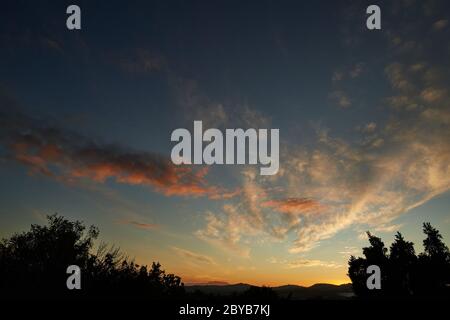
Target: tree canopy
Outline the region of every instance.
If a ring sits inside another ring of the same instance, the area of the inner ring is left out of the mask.
[[[47,217],[49,223],[45,226],[33,225],[29,231],[15,234],[8,239],[0,240],[0,295],[11,297],[55,297],[60,298],[71,297],[90,298],[103,297],[118,298],[155,298],[176,297],[184,294],[184,287],[180,277],[165,272],[159,263],[154,262],[151,267],[141,266],[124,256],[117,248],[109,247],[103,243],[93,252],[94,242],[99,234],[99,230],[93,226],[86,228],[82,222],[78,221],[73,222],[55,214]],[[68,276],[66,270],[69,265],[78,265],[82,271],[82,290],[68,290],[66,286],[66,280]]]
[[[423,223],[423,231],[426,237],[423,241],[424,251],[417,256],[412,242],[406,241],[400,232],[396,233],[395,238],[388,251],[381,239],[367,232],[370,246],[363,248],[363,257],[350,256],[348,274],[351,280],[355,294],[359,297],[419,297],[448,296],[450,281],[450,253],[442,238],[440,232],[429,223]],[[368,290],[366,282],[369,275],[365,272],[370,265],[376,265],[380,267],[381,273],[381,290]]]

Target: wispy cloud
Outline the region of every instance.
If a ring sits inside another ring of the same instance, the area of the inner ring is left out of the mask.
[[[441,69],[448,70],[449,66],[426,60],[423,56],[408,63],[390,62],[386,64],[385,73],[387,83],[391,85],[391,94],[381,100],[387,102],[383,109],[389,116],[386,122],[376,122],[371,121],[361,124],[358,137],[347,139],[333,136],[329,130],[318,129],[316,144],[312,146],[294,145],[284,148],[279,158],[283,159],[279,175],[270,179],[251,174],[251,170],[244,171],[242,177],[242,191],[238,203],[231,205],[233,213],[225,211],[208,214],[206,227],[198,232],[205,239],[213,239],[223,247],[232,245],[234,250],[251,250],[248,239],[253,237],[254,241],[276,241],[294,238],[289,249],[291,253],[307,252],[319,246],[322,242],[335,236],[338,232],[351,227],[382,232],[393,232],[402,227],[395,219],[450,189],[450,98],[447,90],[450,80],[447,73]],[[321,204],[318,214],[300,214],[312,208],[308,199]]]
[[[365,69],[365,65],[363,62],[359,62],[352,65],[346,67],[342,67],[335,71],[334,72],[332,76],[332,80],[335,84],[336,83],[343,80],[350,79],[355,79],[359,77],[364,73]]]
[[[140,229],[151,230],[158,229],[160,226],[158,224],[146,223],[136,221],[128,220],[122,220],[117,223],[121,224],[130,225]]]
[[[262,207],[269,207],[279,212],[293,214],[306,214],[312,212],[317,212],[321,207],[320,203],[314,200],[305,198],[288,198],[286,199],[275,199],[266,201],[261,204]]]
[[[342,266],[332,261],[330,262],[319,260],[299,259],[301,260],[292,261],[287,263],[287,267],[291,269],[297,268],[312,267],[335,268],[338,268]]]
[[[345,246],[343,250],[339,252],[342,255],[346,258],[347,258],[352,255],[357,255],[360,251],[360,249],[355,248],[357,247],[349,246]],[[367,237],[363,239],[366,240]]]
[[[391,233],[397,231],[399,231],[402,226],[401,224],[383,224],[385,225],[380,225],[375,227],[373,230],[376,232],[387,232]]]
[[[188,259],[193,262],[198,263],[212,265],[216,264],[216,262],[210,257],[209,256],[200,254],[189,250],[176,247],[175,248],[174,246],[170,248],[178,255],[183,258]]]
[[[279,260],[273,257],[271,257],[268,261],[269,263],[282,265],[283,266],[288,269],[307,268],[313,267],[328,268],[333,268],[333,269],[342,267],[342,265],[335,263],[337,262],[331,261],[326,261],[315,259],[306,259],[288,260],[284,260],[286,259]]]
[[[353,104],[352,103],[348,95],[342,90],[335,90],[330,94],[330,98],[336,102],[339,106],[343,108],[347,108],[351,106]]]
[[[360,62],[353,66],[349,72],[350,77],[352,78],[356,78],[360,76],[363,73],[364,69],[364,63]]]
[[[373,133],[376,129],[377,126],[375,122],[370,122],[368,123],[362,127],[362,131],[366,133]]]
[[[232,127],[239,128],[266,128],[270,126],[271,119],[266,115],[248,105],[247,103],[217,101],[209,97],[202,91],[201,86],[198,82],[192,79],[188,79],[172,74],[169,81],[172,88],[176,103],[189,123],[195,120],[202,120],[205,127],[216,128],[228,128]]]
[[[249,257],[250,253],[250,249],[241,245],[241,241],[246,231],[248,231],[252,234],[253,228],[248,222],[247,217],[241,215],[236,212],[232,206],[225,206],[223,214],[215,214],[209,211],[206,215],[206,227],[195,232],[197,237],[214,245],[243,257]]]
[[[118,52],[111,54],[109,59],[123,71],[125,72],[138,74],[149,73],[162,70],[167,66],[167,62],[163,56],[143,48],[138,48],[133,50],[124,52]]]
[[[435,31],[438,31],[443,29],[447,27],[448,23],[448,20],[446,19],[443,19],[439,20],[433,23],[433,26],[432,26]]]

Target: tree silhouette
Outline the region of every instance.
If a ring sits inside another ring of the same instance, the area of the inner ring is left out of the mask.
[[[27,293],[31,295],[40,294],[44,292],[59,292],[66,288],[66,268],[70,265],[78,265],[83,268],[90,258],[89,252],[99,233],[97,228],[91,226],[87,232],[84,225],[79,221],[71,222],[56,215],[48,216],[49,226],[32,225],[30,231],[14,235],[9,239],[3,239],[0,243],[0,273],[2,277],[0,281],[0,287],[7,290],[9,295],[15,295]]]
[[[0,294],[8,298],[21,297],[38,297],[42,298],[51,297],[63,298],[68,297],[93,298],[101,297],[120,298],[155,298],[178,297],[184,294],[184,287],[180,277],[165,272],[159,263],[153,263],[149,271],[146,266],[140,266],[122,255],[118,249],[113,247],[108,248],[107,244],[100,244],[95,254],[91,253],[95,240],[99,234],[98,228],[92,226],[88,229],[79,221],[72,222],[55,214],[48,217],[48,226],[32,225],[30,231],[14,235],[8,239],[3,239],[0,244]],[[66,286],[67,275],[66,270],[69,265],[78,265],[82,271],[82,290],[68,290]]]
[[[377,265],[382,269],[386,268],[388,265],[387,249],[380,238],[373,235],[368,231],[367,234],[370,245],[369,247],[363,247],[363,253],[366,258],[357,258],[351,255],[349,262],[349,276],[353,284],[354,293],[360,296],[375,296],[381,294],[377,291],[368,290],[366,283],[367,277],[366,269],[370,265]],[[382,277],[381,282],[383,288],[386,284],[386,276],[382,272]]]
[[[418,294],[422,295],[426,295],[432,292],[436,295],[442,295],[447,289],[446,285],[450,283],[450,255],[449,250],[442,240],[442,236],[436,228],[432,227],[430,223],[423,223],[423,231],[427,237],[423,240],[424,252],[419,255],[418,262],[416,269],[417,279],[415,282],[415,288]]]
[[[366,259],[360,257],[356,258],[356,257],[352,255],[349,260],[348,265],[349,263],[349,268],[348,275],[352,282],[353,290],[356,295],[360,297],[364,297],[368,296],[369,292],[367,288],[366,283],[367,276],[366,272],[368,265]]]
[[[387,289],[392,295],[408,295],[412,294],[412,287],[411,280],[413,269],[417,262],[417,259],[413,243],[405,240],[400,232],[396,232],[395,239],[390,248],[389,262],[388,285],[389,285]]]
[[[381,239],[368,232],[370,246],[363,248],[364,258],[351,256],[348,263],[349,265],[348,274],[352,282],[354,293],[359,297],[400,297],[423,296],[448,296],[450,279],[450,256],[449,249],[442,240],[442,235],[429,223],[424,223],[422,228],[427,238],[423,241],[424,251],[417,258],[413,243],[405,240],[401,233],[397,232],[388,254]],[[366,283],[368,276],[366,270],[369,265],[378,265],[381,270],[381,290],[368,290]]]

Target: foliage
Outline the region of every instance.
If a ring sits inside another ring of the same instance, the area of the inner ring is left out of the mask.
[[[413,243],[405,240],[402,234],[398,231],[388,253],[381,239],[367,232],[370,246],[363,248],[363,257],[357,257],[351,256],[348,263],[349,265],[348,274],[351,280],[355,294],[359,297],[416,297],[421,296],[436,297],[449,295],[450,273],[450,255],[449,250],[442,239],[442,235],[429,223],[423,223],[423,231],[426,236],[423,242],[424,252],[416,256]],[[381,290],[368,290],[366,283],[368,276],[366,270],[369,265],[378,265],[381,270]]]
[[[69,297],[92,298],[102,297],[117,298],[154,298],[177,297],[184,294],[184,287],[180,277],[165,272],[159,263],[153,263],[150,269],[146,266],[141,266],[123,256],[117,248],[109,247],[105,244],[99,244],[96,254],[92,253],[95,239],[99,236],[99,230],[92,226],[88,229],[79,221],[72,222],[55,214],[48,217],[48,226],[32,225],[30,231],[14,235],[8,239],[3,239],[0,243],[0,295],[7,297],[53,297],[62,298]],[[66,286],[66,280],[68,276],[66,270],[69,265],[78,265],[82,271],[82,290],[68,290]]]

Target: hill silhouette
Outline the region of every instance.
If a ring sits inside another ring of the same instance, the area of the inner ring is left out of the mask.
[[[338,300],[351,298],[353,295],[352,285],[350,284],[337,285],[329,284],[316,284],[309,287],[294,285],[286,285],[271,287],[271,288],[277,295],[280,299],[302,300],[313,299],[327,299]],[[250,288],[253,285],[242,283],[227,285],[190,285],[185,287],[186,293],[192,293],[199,291],[208,294],[220,296],[232,296],[241,294]]]

